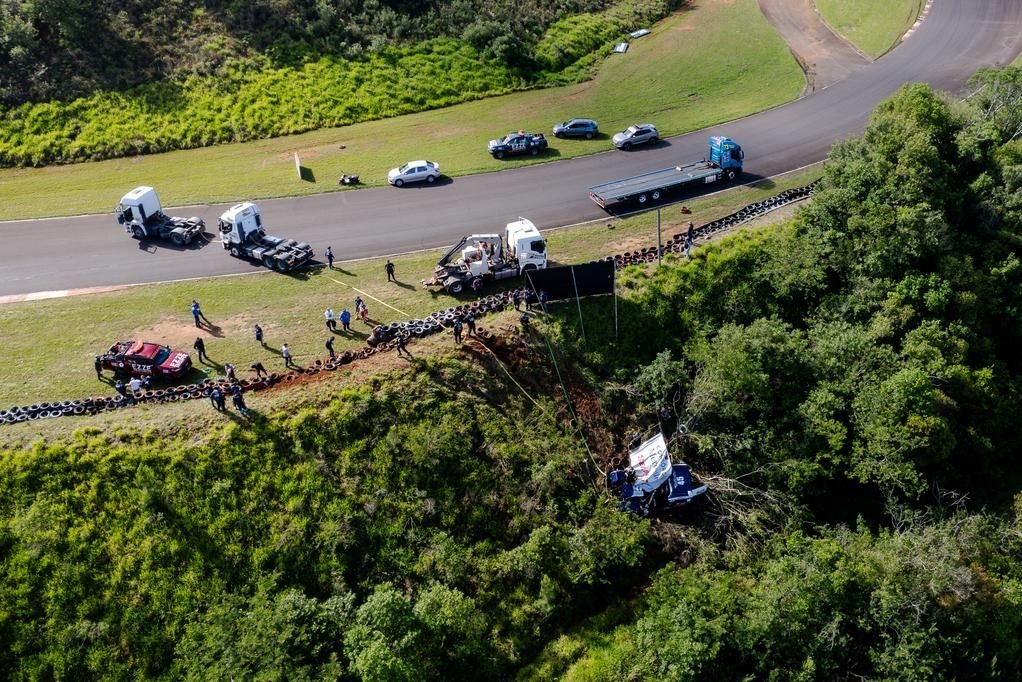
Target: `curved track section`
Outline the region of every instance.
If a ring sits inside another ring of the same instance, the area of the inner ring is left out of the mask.
[[[940,89],[955,91],[980,67],[1007,64],[1022,51],[1022,3],[1015,0],[936,0],[926,21],[894,51],[837,84],[795,102],[744,119],[665,141],[658,148],[631,152],[613,152],[508,171],[458,178],[446,185],[396,189],[390,187],[259,202],[269,231],[311,243],[320,252],[330,244],[340,260],[391,254],[425,248],[439,248],[466,234],[487,226],[501,225],[523,214],[542,227],[559,226],[599,218],[606,215],[588,199],[586,189],[592,185],[702,157],[708,134],[727,134],[739,141],[747,152],[746,172],[751,176],[769,176],[824,159],[833,141],[860,132],[873,107],[905,82],[926,82]],[[126,236],[108,215],[16,222],[1,224],[7,258],[0,260],[0,296],[38,292],[139,283],[252,271],[261,267],[230,259],[215,242],[197,250],[180,251],[161,245],[140,245]],[[190,207],[173,213],[196,214],[214,226],[223,206]],[[140,180],[125,178],[126,188]]]

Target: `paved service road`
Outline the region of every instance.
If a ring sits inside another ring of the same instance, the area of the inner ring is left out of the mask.
[[[520,215],[531,218],[540,228],[565,225],[607,215],[586,197],[588,186],[703,157],[708,134],[728,134],[745,147],[747,175],[768,176],[824,159],[833,141],[861,132],[871,108],[905,82],[920,81],[954,92],[980,67],[1010,63],[1022,50],[1022,3],[1017,0],[936,0],[925,22],[894,51],[838,83],[795,102],[728,124],[670,139],[657,148],[604,154],[501,172],[458,178],[444,185],[400,188],[386,187],[292,199],[260,201],[269,232],[310,242],[319,254],[330,244],[339,260],[447,246],[466,233],[496,229]],[[5,255],[0,262],[0,296],[7,295],[146,282],[251,271],[260,267],[230,258],[215,241],[200,249],[180,251],[160,243],[140,245],[117,226],[112,214],[85,217],[2,223]],[[172,210],[173,215],[201,215],[214,230],[223,205]]]

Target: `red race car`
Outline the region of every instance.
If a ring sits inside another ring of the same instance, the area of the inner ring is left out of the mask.
[[[139,341],[124,341],[113,344],[105,355],[99,356],[102,368],[134,376],[145,376],[179,378],[191,371],[192,363],[187,353],[154,343]]]

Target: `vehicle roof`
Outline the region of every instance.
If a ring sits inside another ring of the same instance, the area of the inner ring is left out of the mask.
[[[424,166],[433,166],[437,165],[436,163],[431,161],[425,160],[416,160],[412,161],[409,161],[402,165],[411,167]]]
[[[652,128],[656,127],[652,124],[645,123],[643,124],[634,124],[626,130],[636,130],[646,128]]]
[[[127,354],[141,356],[150,359],[154,358],[163,347],[162,345],[149,342],[137,341],[128,349]]]
[[[595,124],[594,120],[590,118],[577,117],[575,118],[569,119],[563,122],[566,124],[575,123],[573,122],[591,123]]]

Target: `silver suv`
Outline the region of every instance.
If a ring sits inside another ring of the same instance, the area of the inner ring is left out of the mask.
[[[634,146],[646,143],[655,144],[659,139],[659,133],[656,127],[651,124],[638,124],[631,126],[627,129],[613,136],[613,143],[618,149],[629,150]]]

